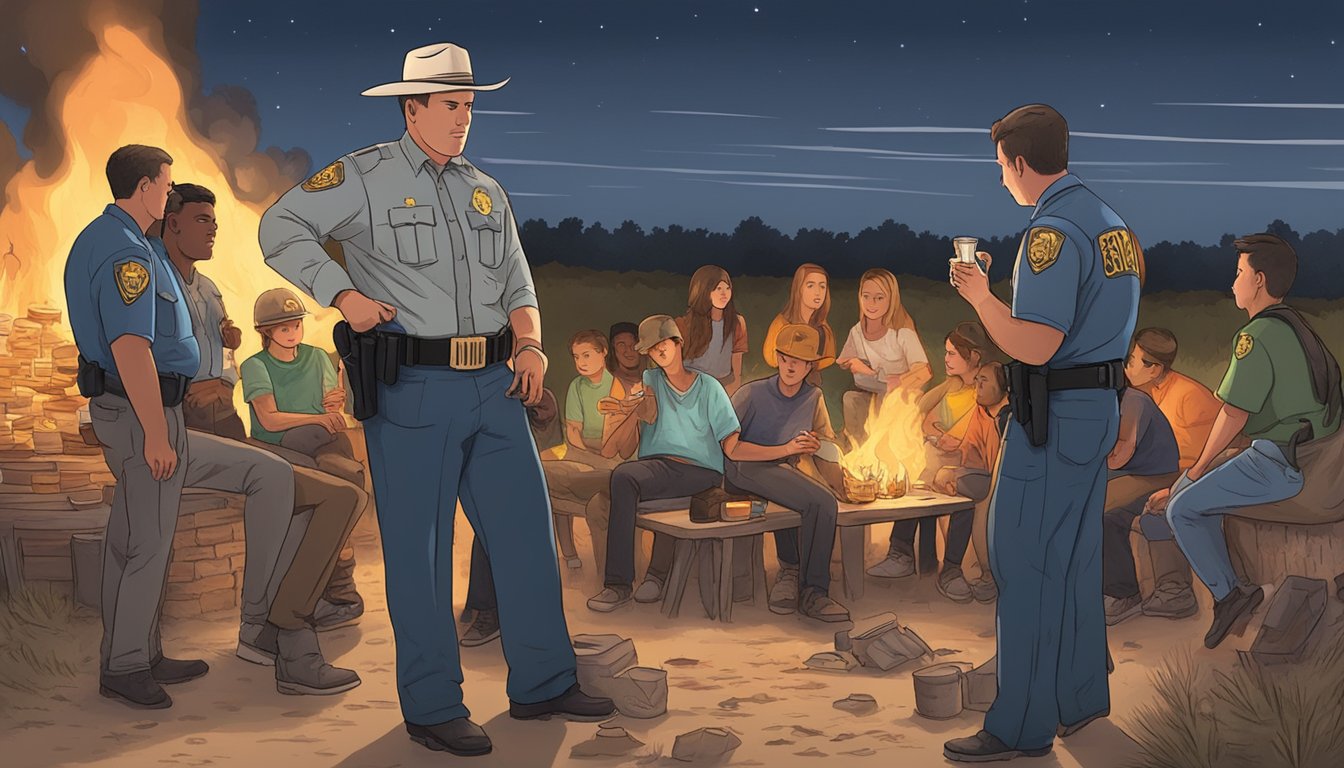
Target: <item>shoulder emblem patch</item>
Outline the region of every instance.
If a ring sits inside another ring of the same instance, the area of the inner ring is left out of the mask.
[[[1243,359],[1252,351],[1254,344],[1254,339],[1249,333],[1240,333],[1237,339],[1234,351],[1235,358],[1239,360]]]
[[[1059,231],[1050,227],[1035,227],[1030,230],[1028,238],[1027,253],[1028,264],[1034,273],[1039,274],[1056,262],[1066,237]]]
[[[489,216],[493,209],[493,202],[487,191],[484,188],[478,187],[473,191],[472,198],[472,204],[474,209],[483,216]]]
[[[137,261],[129,260],[117,264],[114,269],[114,275],[118,291],[125,305],[133,304],[148,289],[150,278],[149,271]]]
[[[1098,250],[1101,256],[1104,275],[1108,278],[1115,278],[1126,275],[1140,276],[1140,261],[1134,238],[1128,230],[1123,228],[1106,231],[1099,235],[1097,239]]]
[[[338,160],[315,174],[301,185],[302,189],[308,192],[316,192],[336,187],[343,183],[345,177],[343,161]]]

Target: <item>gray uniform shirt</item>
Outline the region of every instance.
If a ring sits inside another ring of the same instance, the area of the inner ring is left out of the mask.
[[[508,323],[510,311],[537,304],[536,293],[508,199],[499,183],[459,156],[442,168],[433,163],[406,133],[399,141],[376,145],[345,156],[281,197],[263,216],[258,237],[267,264],[326,307],[341,290],[353,289],[398,308],[397,322],[411,335],[432,338],[500,332]],[[320,244],[329,238],[340,242],[345,253],[346,269],[330,259]]]
[[[191,279],[182,281],[192,322],[194,335],[200,349],[201,364],[194,380],[220,378],[234,385],[238,380],[238,373],[232,351],[224,349],[220,325],[227,316],[219,289],[212,280],[197,270]]]

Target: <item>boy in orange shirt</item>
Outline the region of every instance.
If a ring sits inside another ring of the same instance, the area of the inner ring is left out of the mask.
[[[1138,331],[1135,335],[1126,367],[1126,374],[1131,386],[1149,395],[1166,417],[1175,433],[1179,450],[1179,466],[1182,471],[1190,468],[1196,461],[1210,433],[1221,404],[1207,387],[1191,378],[1172,369],[1178,349],[1177,339],[1171,331],[1164,328],[1150,327]]]

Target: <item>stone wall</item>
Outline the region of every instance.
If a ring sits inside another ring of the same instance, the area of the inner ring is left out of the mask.
[[[173,555],[170,561],[163,613],[165,617],[187,617],[224,610],[233,610],[238,607],[245,559],[245,547],[242,497],[188,488],[184,493],[174,541]]]

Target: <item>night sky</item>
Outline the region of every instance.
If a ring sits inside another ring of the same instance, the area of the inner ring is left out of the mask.
[[[1163,239],[1213,242],[1223,233],[1255,230],[1280,217],[1301,231],[1344,227],[1344,2],[926,2],[920,3],[536,2],[203,2],[197,40],[206,88],[239,83],[256,94],[263,120],[262,144],[305,148],[318,168],[346,152],[402,134],[396,100],[360,97],[367,86],[400,79],[402,57],[412,47],[448,40],[469,48],[478,80],[513,79],[503,90],[479,95],[467,155],[510,189],[519,219],[576,216],[612,227],[629,218],[646,227],[674,223],[726,231],[751,214],[789,233],[802,226],[854,232],[888,218],[943,234],[1003,235],[1021,228],[1027,216],[1000,187],[987,130],[992,121],[1019,104],[1042,100],[1063,112],[1073,132],[1070,166],[1115,207],[1147,243]]]

